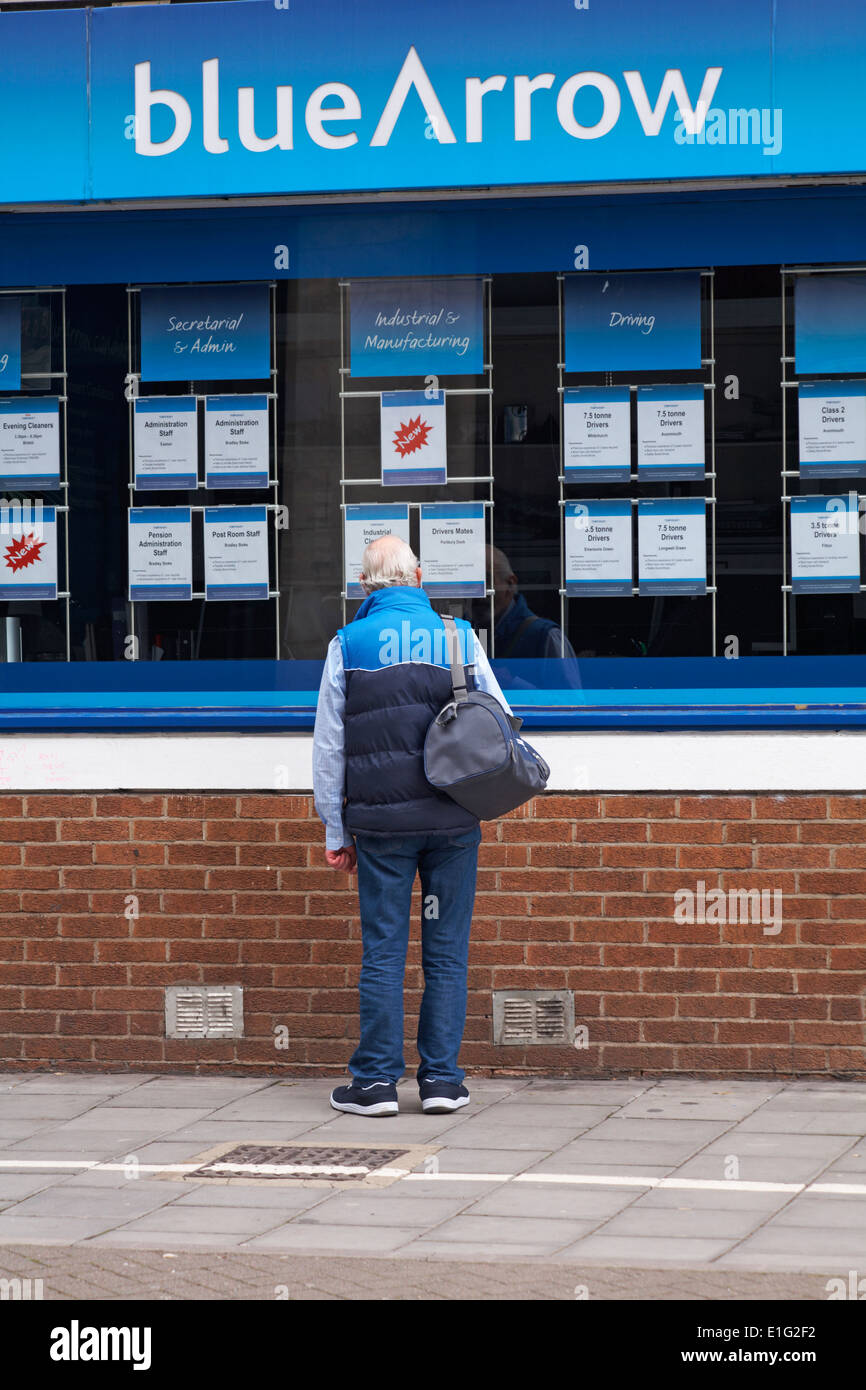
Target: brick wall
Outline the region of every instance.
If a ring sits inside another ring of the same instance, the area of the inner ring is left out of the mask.
[[[550,795],[485,828],[471,953],[469,1017],[462,1059],[469,1071],[536,1069],[577,1075],[646,1072],[863,1074],[866,1069],[866,869],[866,797],[828,795]],[[322,830],[306,795],[0,795],[0,1052],[4,1066],[341,1073],[355,1042],[360,936],[356,897],[348,879],[324,867]],[[491,990],[499,988],[566,988],[574,991],[576,1020],[588,1029],[588,1047],[492,1047]],[[243,985],[246,1037],[238,1042],[179,1042],[164,1038],[164,987],[193,981]],[[675,891],[715,887],[782,891],[782,931],[755,922],[674,921]],[[407,975],[407,1037],[412,1038],[421,987],[417,909]]]

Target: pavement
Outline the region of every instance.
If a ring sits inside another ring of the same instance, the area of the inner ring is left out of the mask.
[[[400,1084],[400,1116],[376,1120],[336,1113],[327,1105],[330,1088],[344,1080],[86,1073],[0,1073],[0,1297],[203,1299],[819,1299],[866,1296],[866,1083],[835,1081],[469,1079],[473,1104],[451,1116],[424,1116],[412,1080]]]

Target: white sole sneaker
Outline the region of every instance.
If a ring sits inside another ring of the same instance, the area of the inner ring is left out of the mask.
[[[470,1096],[453,1099],[444,1097],[432,1097],[422,1101],[422,1109],[424,1113],[451,1113],[470,1103]]]
[[[330,1098],[330,1106],[337,1111],[373,1117],[384,1117],[398,1114],[398,1102],[393,1101],[381,1102],[370,1105],[361,1105],[354,1103],[338,1103]]]

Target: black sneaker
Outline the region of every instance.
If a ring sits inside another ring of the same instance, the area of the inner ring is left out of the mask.
[[[450,1113],[470,1103],[470,1094],[465,1086],[434,1079],[421,1082],[419,1087],[423,1112],[428,1113]]]
[[[386,1082],[377,1082],[362,1086],[356,1084],[346,1085],[335,1088],[330,1097],[330,1106],[339,1111],[376,1117],[396,1115],[398,1111],[397,1088],[395,1084]]]

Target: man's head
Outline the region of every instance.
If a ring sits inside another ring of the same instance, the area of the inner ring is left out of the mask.
[[[409,545],[397,536],[390,534],[381,537],[370,543],[364,551],[360,581],[366,594],[380,589],[397,586],[417,587],[421,585],[422,572],[417,558]]]
[[[518,581],[508,558],[502,550],[496,547],[488,546],[488,565],[492,562],[494,596],[493,601],[495,622],[502,617],[518,592]]]

